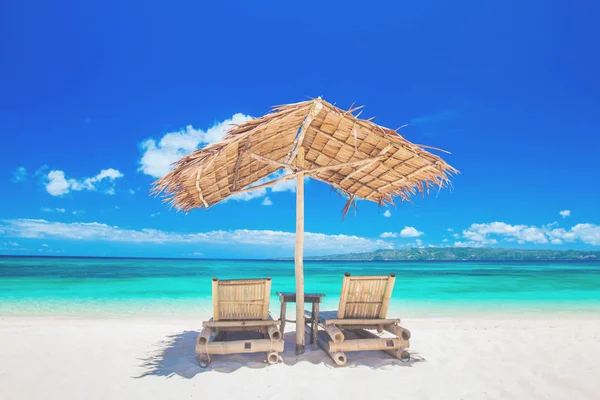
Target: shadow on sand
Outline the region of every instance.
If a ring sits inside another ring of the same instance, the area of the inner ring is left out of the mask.
[[[147,376],[158,376],[171,377],[177,375],[188,379],[205,372],[214,371],[229,373],[243,367],[252,368],[263,368],[268,367],[265,353],[254,353],[211,356],[212,360],[207,368],[200,368],[196,360],[195,351],[195,344],[198,335],[198,331],[186,331],[169,336],[157,344],[157,349],[147,356],[141,359],[141,373],[134,378],[141,378]],[[361,366],[377,369],[387,369],[397,367],[410,367],[416,363],[426,360],[418,354],[411,351],[411,361],[403,362],[382,351],[363,351],[347,353],[349,361],[345,367],[339,367],[334,364],[329,355],[319,348],[314,350],[307,335],[306,340],[307,345],[305,353],[299,356],[295,355],[295,332],[289,332],[284,335],[285,346],[281,363],[291,366],[301,362],[309,362],[313,364],[323,364],[332,368],[349,368]]]

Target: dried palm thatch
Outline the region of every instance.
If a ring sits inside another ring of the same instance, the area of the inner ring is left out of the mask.
[[[353,115],[359,107],[345,111],[317,97],[313,100],[274,107],[273,112],[232,128],[222,140],[184,157],[175,163],[172,171],[155,182],[152,191],[155,196],[163,192],[165,200],[178,209],[186,212],[194,208],[211,207],[232,195],[270,186],[301,174],[326,183],[349,199],[345,212],[355,197],[380,203],[393,203],[394,196],[408,201],[412,195],[448,185],[450,174],[459,172],[439,157],[428,152],[421,146],[409,142],[394,130],[383,127]],[[261,181],[281,169],[287,170],[288,174],[265,183]]]

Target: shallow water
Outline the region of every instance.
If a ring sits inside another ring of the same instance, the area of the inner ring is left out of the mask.
[[[0,257],[0,314],[25,315],[84,315],[97,314],[117,316],[136,315],[192,315],[211,307],[211,277],[228,278],[272,277],[273,296],[271,309],[274,313],[278,307],[275,291],[294,291],[293,261],[87,258]],[[600,310],[600,262],[339,262],[305,261],[306,291],[326,293],[324,307],[335,307],[339,298],[343,272],[366,275],[396,273],[397,278],[390,308],[402,310],[402,316],[444,316],[465,313],[499,313],[596,312]]]

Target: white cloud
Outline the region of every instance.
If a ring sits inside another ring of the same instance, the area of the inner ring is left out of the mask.
[[[397,238],[399,237],[406,238],[418,237],[424,234],[413,227],[406,226],[399,233],[391,232],[384,232],[378,236],[381,238]],[[421,246],[422,242],[418,238],[414,245],[417,246]]]
[[[106,179],[110,180],[114,180],[123,177],[123,175],[120,171],[110,168],[108,169],[103,169],[99,174],[95,176],[90,178],[86,178],[83,182],[83,187],[89,190],[94,190],[97,183],[101,181]]]
[[[17,183],[22,182],[27,180],[27,171],[25,167],[21,166],[18,166],[13,173],[13,174],[11,181]]]
[[[406,226],[405,228],[401,230],[400,235],[402,237],[418,237],[424,234],[413,227]]]
[[[114,182],[115,180],[124,176],[121,172],[112,168],[102,170],[95,176],[79,180],[66,178],[64,171],[58,170],[53,170],[49,172],[46,178],[46,191],[53,196],[60,196],[68,193],[71,191],[96,191],[103,183],[105,186],[105,194],[114,194]]]
[[[149,216],[151,217],[155,217],[161,214],[159,213],[161,212],[155,212],[157,213],[153,213]]]
[[[478,243],[470,242],[457,241],[455,242],[454,243],[454,247],[462,248],[469,247],[482,247],[482,244]]]
[[[67,211],[63,208],[55,208],[43,207],[42,206],[41,211],[46,212],[53,212],[64,213]]]
[[[558,244],[558,240],[569,242],[581,241],[587,244],[594,245],[600,245],[600,226],[592,224],[586,223],[584,224],[578,224],[574,226],[569,230],[566,230],[562,228],[556,228],[548,231],[547,233],[548,237],[556,240],[555,244]]]
[[[398,236],[398,234],[397,233],[389,232],[383,232],[383,233],[379,235],[379,237],[384,238],[397,238]]]
[[[564,218],[569,217],[571,214],[571,210],[563,210],[558,213]]]
[[[452,238],[459,239],[460,237],[461,236],[457,233],[456,233],[452,235],[454,237]]]
[[[443,243],[447,243],[449,240],[446,238],[442,240]]]
[[[241,229],[229,231],[213,231],[197,233],[181,233],[164,231],[153,229],[144,229],[138,230],[121,228],[96,222],[88,223],[72,223],[52,222],[40,219],[15,219],[2,221],[6,236],[25,238],[50,239],[60,239],[138,243],[181,243],[238,244],[281,247],[292,249],[295,244],[295,232],[289,232],[266,230],[253,230]],[[392,244],[383,240],[341,234],[335,235],[305,232],[305,248],[309,250],[336,253],[370,251],[386,248],[393,248]]]
[[[69,192],[70,188],[70,184],[66,180],[64,172],[59,170],[52,170],[47,176],[47,180],[46,189],[51,195],[56,196],[65,194]]]
[[[215,124],[206,131],[197,129],[190,125],[179,131],[166,133],[158,143],[152,138],[147,139],[139,145],[143,153],[138,170],[155,178],[162,177],[170,171],[172,163],[184,156],[198,149],[201,144],[211,144],[219,141],[233,124],[240,124],[252,118],[251,117],[240,113],[235,113],[231,118]]]
[[[11,246],[15,247],[19,247],[19,244],[15,242],[10,242],[9,240],[8,244]]]
[[[452,228],[448,228],[447,230],[448,232],[452,232],[455,230]]]
[[[490,239],[484,242],[472,241],[458,241],[454,242],[454,247],[468,247],[479,248],[484,246],[484,244],[489,244],[494,245],[492,244],[496,244],[499,242],[495,239]]]
[[[42,244],[42,247],[48,247],[48,244]]]
[[[263,206],[269,206],[273,205],[273,203],[270,199],[269,197],[265,197],[265,198],[262,203]]]
[[[519,244],[528,243],[549,243],[542,229],[533,226],[519,225],[512,225],[501,222],[493,222],[491,223],[473,224],[466,230],[462,232],[463,237],[473,242],[477,242],[483,244],[493,244],[489,236],[496,235],[511,239],[515,239]]]
[[[502,222],[491,222],[493,223],[473,224],[466,230],[463,230],[462,237],[473,243],[486,244],[496,244],[497,240],[492,237],[495,236],[503,239],[508,242],[516,242],[520,244],[528,243],[545,244],[549,242],[553,244],[561,244],[564,242],[571,242],[580,241],[587,244],[594,245],[600,245],[600,226],[588,223],[582,224],[578,224],[567,230],[563,228],[555,228],[555,223],[539,227],[523,225],[513,225]]]
[[[270,190],[273,192],[283,192],[287,191],[294,192],[296,191],[296,179],[289,179],[281,182],[271,187]],[[269,180],[274,179],[288,174],[283,171],[281,171],[269,176]],[[309,178],[307,176],[304,180],[305,186]]]
[[[391,217],[391,213],[390,210],[386,210],[383,214],[384,217],[389,218]]]

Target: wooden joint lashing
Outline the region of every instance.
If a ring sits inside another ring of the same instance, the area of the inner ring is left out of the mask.
[[[349,162],[330,165],[309,169],[305,169],[303,172],[307,174],[316,174],[325,171],[329,170],[355,166],[360,165],[367,163],[372,163],[380,160],[383,156],[380,155],[375,157]]]
[[[202,169],[202,167],[201,166],[198,170],[195,183],[198,194],[200,201],[204,204],[205,208],[209,209],[209,206],[202,194],[202,191],[200,187],[200,181]]]
[[[241,161],[244,152],[248,151],[249,146],[251,137],[249,135],[244,146],[244,150],[243,152],[239,152],[237,160],[236,159],[235,173],[233,185],[233,191],[236,191],[237,189],[238,178]]]
[[[264,163],[276,166],[280,168],[288,169],[292,171],[296,172],[300,169],[297,166],[287,163],[280,162],[258,154],[256,154],[250,151],[246,151],[246,153],[255,159]]]
[[[313,121],[323,108],[323,105],[321,97],[318,97],[313,103],[310,108],[308,114],[302,123],[299,134],[294,142],[293,150],[290,154],[288,161],[288,165],[289,164],[293,163],[297,155],[299,150],[302,146],[306,133],[309,127]]]
[[[209,208],[209,205],[202,195],[202,191],[200,187],[200,182],[203,169],[204,170],[208,170],[208,169],[213,163],[216,159],[218,157],[219,153],[217,152],[205,166],[198,168],[195,185],[198,192],[198,194],[199,198],[207,209]]]
[[[298,173],[293,173],[289,174],[262,184],[254,186],[250,186],[236,191],[231,194],[238,194],[247,192],[252,191],[257,189],[269,187],[281,182],[296,178],[297,174]]]

